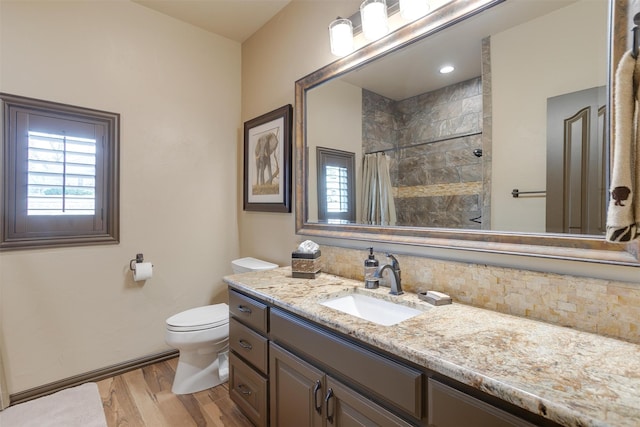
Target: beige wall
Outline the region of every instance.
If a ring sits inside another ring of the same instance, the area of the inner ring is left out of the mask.
[[[126,1],[72,2],[1,1],[0,90],[4,92],[120,113],[121,241],[119,245],[1,252],[0,257],[0,306],[3,360],[8,376],[10,394],[72,376],[169,349],[164,342],[165,318],[187,308],[227,299],[222,277],[231,272],[230,261],[239,255],[235,187],[237,145],[241,120],[241,45]],[[133,282],[127,264],[139,251],[154,264],[154,277],[143,284]]]
[[[294,104],[295,81],[336,59],[329,51],[328,24],[338,16],[349,16],[356,11],[360,2],[352,0],[336,1],[309,1],[295,0],[242,45],[242,120],[246,121],[286,104]],[[253,256],[282,265],[289,264],[291,253],[302,239],[295,235],[295,226],[293,209],[291,214],[275,213],[243,212],[241,187],[238,191],[241,254],[245,256]],[[241,168],[239,168],[238,183],[242,182]],[[240,156],[237,163],[241,165],[242,160]]]
[[[546,205],[544,197],[526,198],[512,198],[511,191],[515,188],[525,191],[534,191],[547,188],[546,178],[547,98],[607,84],[607,3],[585,0],[491,37],[492,102],[493,106],[492,181],[492,230],[545,232]],[[578,28],[588,28],[594,31],[579,31],[567,30],[566,22],[576,22]]]

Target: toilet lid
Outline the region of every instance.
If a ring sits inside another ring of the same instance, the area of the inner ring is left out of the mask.
[[[204,306],[187,310],[172,316],[166,320],[167,328],[173,331],[193,331],[207,329],[223,325],[229,323],[229,311],[227,303]]]
[[[238,259],[232,261],[232,265],[241,270],[242,271],[258,271],[275,269],[279,265],[251,257],[246,257]]]

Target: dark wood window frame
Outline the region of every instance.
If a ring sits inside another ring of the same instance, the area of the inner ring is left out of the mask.
[[[328,222],[332,220],[348,222],[355,222],[356,218],[355,167],[355,153],[334,149],[322,147],[316,147],[318,179],[317,185],[318,199],[318,220],[322,222]],[[333,166],[347,168],[347,181],[348,207],[346,212],[336,213],[329,213],[327,207],[326,192],[326,166]]]
[[[2,112],[2,183],[0,200],[2,213],[0,233],[0,250],[90,245],[119,243],[119,114],[8,94],[0,93],[0,100]],[[28,145],[29,135],[36,123],[39,131],[54,131],[47,126],[56,127],[56,133],[69,126],[75,129],[83,128],[95,133],[95,206],[93,214],[69,215],[29,215],[27,207]]]

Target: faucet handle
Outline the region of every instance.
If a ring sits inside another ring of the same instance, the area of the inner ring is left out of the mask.
[[[397,271],[400,270],[399,262],[397,260],[393,254],[387,253],[386,252],[386,257],[390,258],[392,262],[392,268]]]

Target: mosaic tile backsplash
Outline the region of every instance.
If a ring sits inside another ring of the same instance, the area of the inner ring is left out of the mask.
[[[435,290],[449,294],[455,302],[542,321],[633,342],[640,343],[640,284],[514,269],[476,264],[447,261],[399,254],[398,259],[401,265],[403,289],[408,292]],[[358,280],[363,280],[363,261],[366,255],[365,251],[329,246],[321,246],[323,272]],[[384,253],[375,252],[381,263],[386,261]]]

